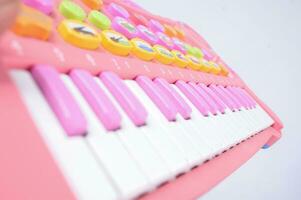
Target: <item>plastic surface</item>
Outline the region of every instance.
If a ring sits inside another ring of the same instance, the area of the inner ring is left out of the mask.
[[[101,49],[97,51],[90,51],[76,48],[54,37],[51,43],[19,37],[11,33],[4,34],[0,44],[1,63],[0,78],[1,95],[0,110],[6,115],[1,115],[1,135],[4,139],[0,141],[1,154],[0,161],[2,168],[0,172],[1,179],[0,184],[4,191],[0,193],[0,199],[21,199],[25,197],[33,199],[76,199],[73,195],[60,172],[40,137],[18,95],[14,86],[9,80],[3,68],[29,69],[33,64],[40,63],[50,64],[60,72],[66,73],[75,68],[82,68],[95,75],[105,71],[112,71],[118,74],[122,79],[132,79],[139,75],[144,75],[151,78],[160,77],[171,83],[181,80],[185,82],[191,81],[207,85],[211,84],[244,88],[251,97],[272,117],[275,122],[272,128],[269,128],[218,157],[152,192],[140,198],[143,199],[164,199],[172,197],[174,199],[194,199],[208,191],[240,166],[258,150],[262,147],[270,147],[280,138],[283,125],[279,119],[247,86],[216,54],[204,39],[186,24],[154,15],[140,8],[118,0],[105,0],[104,3],[116,3],[127,9],[128,13],[134,13],[141,16],[145,19],[151,19],[157,21],[161,24],[169,24],[182,32],[186,42],[201,49],[206,60],[213,60],[225,67],[224,73],[229,73],[229,76],[218,76],[188,69],[183,69],[154,62],[145,62],[132,57],[121,57],[110,54]],[[23,170],[18,170],[21,165]],[[18,126],[14,125],[18,122]]]

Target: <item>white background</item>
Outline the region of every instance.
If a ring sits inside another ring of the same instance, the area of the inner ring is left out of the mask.
[[[284,200],[282,199],[293,200],[301,199],[301,138],[300,125],[298,126],[301,98],[301,66],[300,62],[301,54],[301,1],[295,0],[208,0],[163,0],[159,1],[149,0],[137,0],[135,1],[148,10],[160,15],[188,23],[202,34],[213,48],[249,85],[261,99],[275,111],[282,120],[285,126],[282,139],[271,148],[267,150],[263,150],[256,154],[253,158],[227,179],[201,198],[203,200],[218,200],[222,199],[241,200]]]

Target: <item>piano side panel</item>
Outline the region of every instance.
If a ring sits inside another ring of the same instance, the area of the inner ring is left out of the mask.
[[[55,199],[74,200],[75,198],[69,188],[51,155],[30,118],[26,109],[21,100],[15,87],[0,65],[0,112],[1,110],[0,119],[0,170],[0,199],[18,200],[25,199],[53,200]]]

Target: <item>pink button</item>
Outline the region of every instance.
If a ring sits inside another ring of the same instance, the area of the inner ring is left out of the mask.
[[[175,108],[181,115],[184,119],[188,119],[191,117],[191,113],[192,111],[188,104],[185,101],[171,86],[165,79],[160,78],[156,78],[154,81],[154,82],[166,95],[170,100],[170,101],[174,103]]]
[[[173,42],[170,37],[169,37],[163,33],[161,32],[157,32],[156,34],[158,38],[158,40],[157,44],[161,45],[171,50],[171,48],[172,50],[174,45]]]
[[[153,45],[157,44],[158,40],[158,38],[154,33],[144,26],[142,25],[138,25],[137,27],[138,33],[138,37],[148,42]]]
[[[202,101],[204,101],[207,107],[206,109],[208,109],[212,114],[217,115],[218,113],[218,109],[215,103],[208,95],[203,89],[194,83],[193,82],[189,82],[189,86],[190,84],[197,92],[201,98]]]
[[[87,72],[83,70],[72,70],[70,74],[71,77],[73,81],[79,89],[99,119],[107,130],[110,131],[118,129],[121,127],[121,117],[117,110],[104,92],[97,84],[93,78],[93,76]]]
[[[145,76],[138,76],[136,79],[137,82],[144,91],[158,108],[166,118],[169,121],[175,121],[177,112],[173,103],[169,101],[168,97],[159,89],[151,79]]]
[[[48,15],[51,14],[54,8],[54,0],[22,0],[23,3],[40,11]]]
[[[176,82],[176,85],[181,91],[191,102],[204,116],[208,116],[208,110],[206,109],[207,105],[201,100],[201,98],[195,90],[188,84],[181,80],[180,80]]]
[[[151,31],[155,32],[153,33],[160,32],[164,32],[165,29],[161,23],[155,20],[150,20],[148,24],[149,27]]]
[[[41,89],[48,102],[68,136],[76,136],[85,135],[87,132],[87,123],[78,105],[60,78],[59,74],[53,67],[45,65],[37,65],[32,68],[31,72],[33,77]]]
[[[210,85],[209,88],[219,97],[230,110],[235,111],[235,106],[229,98],[219,87],[214,85]]]
[[[204,59],[205,59],[209,61],[213,60],[214,56],[212,53],[207,50],[203,49],[202,50],[203,53],[204,57],[203,55]]]
[[[112,25],[111,27],[116,31],[122,34],[128,38],[131,39],[138,36],[138,32],[134,25],[132,24],[127,20],[121,17],[115,17],[113,20]]]
[[[177,50],[183,53],[184,54],[186,54],[187,50],[186,52],[185,44],[183,42],[176,38],[172,38],[173,44],[174,44],[173,49]]]
[[[122,17],[126,19],[127,19],[131,16],[130,15],[127,10],[120,6],[114,3],[109,4],[106,8],[106,10],[111,16],[115,17],[119,16],[117,17]]]
[[[226,108],[225,104],[223,102],[210,88],[205,85],[200,83],[199,85],[198,83],[199,87],[200,87],[213,99],[216,104],[219,111],[219,112],[224,113]]]
[[[140,102],[123,82],[123,80],[121,79],[115,74],[111,72],[103,72],[100,76],[100,77],[102,81],[111,93],[119,103],[128,116],[136,126],[140,126],[146,124],[147,116],[148,115],[146,110],[142,104]]]

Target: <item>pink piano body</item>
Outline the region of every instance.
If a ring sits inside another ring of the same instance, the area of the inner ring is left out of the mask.
[[[271,147],[281,136],[282,124],[278,117],[265,105],[230,68],[231,75],[227,77],[207,74],[160,64],[153,62],[146,62],[129,57],[123,57],[115,56],[106,52],[93,52],[71,47],[60,41],[54,44],[31,39],[18,37],[12,33],[8,33],[3,36],[0,45],[1,57],[0,80],[0,122],[1,137],[0,144],[0,199],[38,199],[49,200],[58,199],[71,200],[76,199],[64,178],[30,118],[26,109],[14,85],[7,74],[7,70],[14,68],[25,69],[37,63],[45,63],[58,66],[57,70],[65,74],[73,68],[81,68],[89,71],[95,75],[103,71],[109,70],[118,74],[124,79],[132,79],[139,75],[145,75],[151,78],[161,77],[172,83],[178,80],[201,82],[208,85],[213,83],[228,86],[238,86],[246,89],[257,102],[274,120],[274,125],[241,143],[217,157],[170,182],[163,185],[153,192],[143,195],[139,199],[194,199],[207,192],[237,169],[263,147]],[[150,14],[151,13],[122,1],[112,0],[104,2],[116,2],[130,11],[150,19],[154,19],[158,21],[180,27],[191,37],[187,38],[191,44],[211,51],[211,47],[206,43],[204,39],[185,24]],[[215,55],[215,60],[222,62],[221,58]]]

